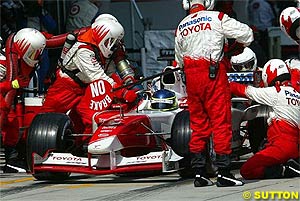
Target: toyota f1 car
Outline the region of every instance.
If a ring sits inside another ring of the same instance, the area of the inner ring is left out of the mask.
[[[63,180],[68,178],[71,173],[80,173],[97,175],[152,171],[158,170],[164,172],[178,171],[180,176],[186,177],[190,174],[188,142],[191,134],[189,123],[189,115],[183,74],[179,71],[172,71],[152,80],[150,88],[138,92],[140,97],[138,103],[133,104],[121,103],[112,103],[108,109],[96,113],[93,117],[93,134],[82,134],[78,128],[80,124],[76,119],[76,115],[72,115],[72,110],[69,114],[51,113],[39,114],[35,116],[30,126],[27,138],[27,162],[33,176],[38,180]],[[251,105],[247,99],[234,98],[232,102],[233,126],[233,153],[238,156],[251,152],[251,146],[245,146],[245,142],[250,138],[250,145],[258,146],[263,137],[260,130],[253,131],[253,125],[251,121],[264,117],[267,109],[259,105]],[[247,73],[236,73],[228,76],[231,80],[253,82],[253,72]],[[166,72],[174,67],[167,66],[163,71]],[[249,135],[253,135],[252,140]]]

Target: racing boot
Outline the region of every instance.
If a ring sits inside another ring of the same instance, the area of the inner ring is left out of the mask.
[[[240,180],[236,179],[233,174],[230,173],[230,163],[231,163],[229,155],[218,155],[217,153],[215,164],[218,168],[217,180],[216,185],[219,187],[237,186],[241,186],[245,184]]]
[[[209,186],[213,185],[213,182],[207,177],[205,166],[206,158],[204,153],[193,153],[192,156],[191,163],[193,171],[194,169],[195,178],[194,183],[194,187],[200,187]]]
[[[269,179],[285,178],[300,177],[300,165],[296,160],[292,159],[290,159],[283,165],[277,165],[271,166],[266,168],[264,172],[264,178]]]
[[[286,164],[284,166],[284,170],[283,175],[285,178],[300,177],[300,164],[295,160],[292,159],[288,160]]]
[[[19,159],[18,157],[18,153],[15,147],[7,146],[5,148],[5,157],[6,163],[4,167],[3,168],[3,173],[17,173],[26,172],[26,165],[24,161]]]

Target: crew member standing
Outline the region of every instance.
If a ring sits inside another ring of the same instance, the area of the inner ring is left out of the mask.
[[[231,120],[231,98],[230,89],[226,72],[227,71],[224,60],[223,51],[224,42],[226,38],[232,38],[236,39],[236,46],[242,49],[253,41],[253,34],[251,28],[245,24],[241,23],[225,14],[217,11],[211,11],[214,6],[214,0],[183,0],[183,6],[185,10],[189,10],[190,14],[181,21],[177,28],[175,38],[175,58],[179,66],[183,67],[186,75],[186,83],[188,98],[188,103],[190,114],[190,125],[192,130],[192,134],[190,142],[190,150],[193,155],[192,160],[192,167],[195,172],[195,177],[194,186],[199,187],[213,184],[205,172],[205,156],[206,144],[212,133],[216,157],[215,165],[218,167],[217,186],[234,186],[243,185],[243,183],[235,178],[230,172],[230,160],[232,135]]]

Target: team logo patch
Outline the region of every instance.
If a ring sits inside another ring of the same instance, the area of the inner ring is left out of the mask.
[[[74,4],[70,10],[70,15],[77,15],[79,13],[80,9],[79,5]]]

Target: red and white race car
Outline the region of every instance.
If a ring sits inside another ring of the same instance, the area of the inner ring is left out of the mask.
[[[189,153],[188,144],[191,132],[189,124],[189,117],[183,74],[179,71],[172,71],[153,80],[150,89],[139,91],[139,102],[134,104],[114,103],[106,110],[94,114],[93,121],[93,134],[83,134],[77,131],[80,123],[73,114],[50,113],[39,114],[35,116],[30,126],[27,138],[27,159],[32,175],[38,180],[63,180],[68,178],[71,173],[80,173],[97,175],[152,171],[158,170],[164,172],[178,171],[179,175],[185,177],[190,175]],[[252,151],[249,146],[244,146],[249,134],[247,125],[242,125],[245,121],[249,122],[263,116],[265,108],[259,105],[248,105],[248,99],[233,99],[233,104],[237,103],[248,106],[232,108],[234,129],[233,146],[234,153],[238,156]],[[253,79],[253,73],[244,75],[240,74],[232,75],[236,79]],[[167,97],[155,96],[156,92],[164,94],[174,94]],[[165,67],[164,72],[169,70],[174,67]],[[251,140],[257,147],[258,142]]]

